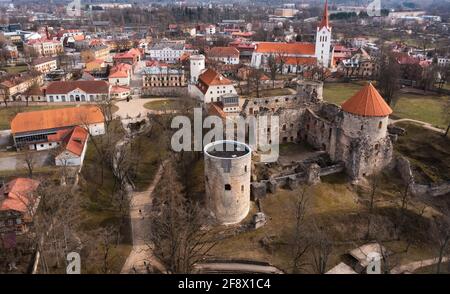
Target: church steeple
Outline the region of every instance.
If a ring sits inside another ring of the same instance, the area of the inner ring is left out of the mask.
[[[328,0],[326,0],[323,14],[320,25],[319,26],[319,30],[324,27],[326,27],[328,29],[330,28],[329,24],[328,11]]]

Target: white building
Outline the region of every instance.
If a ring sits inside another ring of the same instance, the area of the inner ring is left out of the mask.
[[[153,59],[170,63],[174,63],[178,62],[181,56],[187,51],[185,47],[184,43],[178,42],[160,42],[162,43],[157,43],[152,46],[148,51],[151,59]]]
[[[323,18],[317,28],[316,39],[316,43],[302,42],[294,42],[290,43],[282,42],[257,42],[255,45],[255,49],[252,54],[251,66],[257,68],[267,68],[269,58],[273,58],[277,59],[276,62],[281,63],[281,59],[285,59],[283,63],[290,63],[296,67],[310,66],[313,63],[327,67],[331,67],[332,56],[331,39],[331,28],[328,21],[328,7],[326,1]]]
[[[205,34],[208,35],[214,35],[216,32],[216,27],[213,25],[209,25],[205,27]]]
[[[72,130],[69,134],[67,134],[62,143],[63,149],[59,154],[55,156],[55,164],[58,166],[82,166],[86,152],[89,135],[88,131],[82,127],[76,126]]]
[[[442,57],[438,57],[437,61],[438,65],[439,66],[443,67],[448,66],[450,66],[450,58]]]
[[[234,47],[214,47],[209,50],[209,51],[207,55],[209,60],[217,61],[218,62],[222,62],[226,64],[239,64],[239,58],[240,52]]]
[[[203,55],[191,55],[190,58],[190,79],[191,83],[197,83],[198,79],[198,78],[201,73],[205,68],[205,56]]]
[[[315,56],[317,59],[317,64],[325,67],[330,67],[331,63],[331,27],[328,20],[328,4],[326,0],[323,16],[320,24],[317,28],[316,37]]]
[[[77,81],[63,81],[51,82],[48,86],[46,92],[46,98],[47,102],[92,102],[109,99],[110,87],[108,83],[104,81],[90,80],[86,81],[84,80],[79,80]]]
[[[230,94],[237,94],[236,90],[231,80],[227,79],[222,75],[214,70],[209,68],[203,72],[199,75],[197,85],[190,85],[189,90],[190,94],[195,97],[202,101],[203,103],[220,102],[223,95]]]

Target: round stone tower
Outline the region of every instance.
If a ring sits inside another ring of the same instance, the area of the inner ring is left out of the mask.
[[[368,82],[362,89],[349,99],[342,104],[343,114],[342,128],[347,137],[356,138],[366,137],[369,143],[376,142],[387,136],[387,127],[389,120],[389,116],[392,112],[392,110],[387,104],[372,84]]]
[[[250,186],[251,164],[251,149],[247,144],[235,141],[227,140],[221,140],[209,144],[204,147],[205,179],[206,204],[209,211],[221,224],[233,224],[238,223],[246,217],[249,211],[250,205]]]
[[[191,55],[190,58],[190,79],[191,83],[196,83],[200,74],[205,68],[205,56],[203,55]]]

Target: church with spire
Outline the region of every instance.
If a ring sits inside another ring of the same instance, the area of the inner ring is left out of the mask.
[[[252,55],[251,66],[257,68],[263,68],[267,69],[269,58],[274,57],[277,59],[282,59],[283,67],[283,73],[297,73],[314,66],[322,66],[326,68],[331,68],[334,66],[333,57],[333,49],[331,44],[332,34],[332,29],[329,22],[328,7],[328,1],[326,0],[324,7],[323,14],[317,26],[315,43],[305,42],[256,42],[254,51]]]
[[[332,66],[332,58],[331,37],[331,33],[332,29],[329,23],[328,10],[328,0],[326,0],[322,18],[320,23],[317,28],[316,36],[315,49],[315,56],[317,60],[317,64],[328,68]]]

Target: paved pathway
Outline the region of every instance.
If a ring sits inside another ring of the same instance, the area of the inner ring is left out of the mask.
[[[9,152],[7,153],[2,153],[0,157],[0,170],[9,170],[26,169],[27,167],[24,157],[24,153]],[[53,159],[51,155],[49,149],[44,151],[34,151],[33,154],[34,168],[46,166],[53,164]]]
[[[445,130],[438,128],[434,127],[432,124],[425,122],[417,120],[405,118],[401,119],[395,120],[394,119],[390,119],[390,124],[395,124],[401,122],[411,122],[419,124],[423,127],[430,130],[441,133],[445,133]]]
[[[144,105],[145,103],[153,101],[162,101],[170,99],[168,98],[138,98],[136,99],[131,99],[128,103],[126,100],[120,101],[114,104],[119,108],[114,114],[114,117],[119,117],[122,119],[141,117],[145,117],[149,113],[153,111],[145,108]]]
[[[132,232],[133,248],[124,265],[121,271],[122,274],[147,273],[148,271],[147,267],[151,269],[152,267],[157,269],[161,272],[165,272],[165,268],[152,253],[151,243],[149,239],[150,227],[151,220],[149,216],[151,212],[152,194],[162,175],[164,162],[160,166],[150,187],[145,192],[131,192],[130,212]]]
[[[399,274],[407,272],[409,273],[413,273],[417,270],[423,267],[430,266],[438,263],[438,258],[431,258],[433,259],[428,259],[414,262],[403,265],[398,266],[393,268],[390,273],[393,274]],[[448,257],[443,257],[442,262],[443,263],[447,262],[450,258]]]

